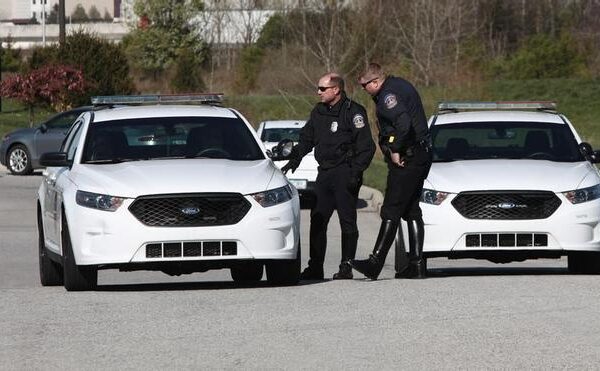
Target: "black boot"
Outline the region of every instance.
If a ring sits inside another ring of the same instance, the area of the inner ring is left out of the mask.
[[[390,220],[382,220],[378,236],[372,253],[367,260],[351,260],[350,265],[355,269],[363,274],[367,277],[373,280],[376,280],[382,269],[388,252],[395,238],[398,226],[398,222]]]
[[[355,257],[357,246],[358,237],[358,233],[342,233],[342,241],[341,239],[342,247],[342,257],[341,262],[339,266],[339,271],[333,275],[333,280],[342,279],[353,279],[352,268],[349,262]]]
[[[405,271],[397,274],[395,278],[410,278],[421,279],[426,277],[426,261],[423,255],[424,231],[424,223],[421,217],[414,219],[407,220],[409,243],[410,248],[409,257],[410,260],[409,265]]]
[[[324,278],[324,274],[323,267],[321,264],[320,266],[315,264],[311,265],[310,261],[308,267],[304,269],[302,273],[300,275],[300,280],[323,280]]]

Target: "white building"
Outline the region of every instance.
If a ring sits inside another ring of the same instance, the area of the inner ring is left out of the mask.
[[[35,18],[37,22],[42,23],[42,14],[45,12],[48,17],[54,6],[58,4],[58,0],[2,0],[0,3],[0,21],[20,21]],[[88,15],[93,5],[98,10],[101,16],[108,14],[111,18],[115,17],[116,2],[121,2],[118,0],[65,0],[65,14],[67,18],[72,14],[78,5],[81,5]]]

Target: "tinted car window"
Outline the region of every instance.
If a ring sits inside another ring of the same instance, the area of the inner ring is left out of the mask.
[[[52,118],[45,123],[46,126],[51,129],[66,129],[70,128],[73,123],[82,112],[71,112],[64,114],[58,115]]]
[[[575,138],[567,125],[561,124],[526,122],[474,122],[472,123],[460,123],[432,126],[432,136],[434,161],[443,161],[502,158],[515,159],[540,159],[564,162],[575,162],[584,160],[579,150]]]
[[[237,160],[257,160],[265,158],[252,134],[241,119],[234,118],[198,117],[165,117],[161,118],[148,118],[132,119],[93,123],[88,131],[82,162],[93,163],[99,163],[117,160],[139,160],[169,158],[188,158],[201,157]]]
[[[271,128],[269,129],[264,129],[261,135],[261,140],[267,142],[278,142],[282,140],[286,139],[290,140],[294,142],[298,142],[301,128]]]

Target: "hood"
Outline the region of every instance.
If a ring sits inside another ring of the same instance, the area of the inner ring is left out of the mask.
[[[6,134],[12,137],[15,136],[19,136],[19,137],[24,135],[29,136],[29,135],[35,133],[38,129],[39,131],[39,127],[35,126],[37,127],[27,128],[22,128],[16,129]]]
[[[544,190],[556,192],[562,192],[577,189],[580,184],[586,176],[598,177],[597,173],[592,165],[586,161],[574,163],[564,163],[539,160],[470,160],[441,163],[433,163],[432,167],[424,187],[446,192],[456,193],[464,191],[489,190]],[[594,184],[598,183],[597,179]]]
[[[169,160],[161,160],[126,162],[118,164],[80,164],[72,173],[72,179],[77,185],[79,189],[92,192],[132,198],[142,195],[205,192],[232,192],[246,194],[263,191],[272,183],[272,188],[286,184],[284,176],[279,172],[275,173],[275,168],[272,162],[267,159],[254,161],[236,161],[217,159],[173,159]]]

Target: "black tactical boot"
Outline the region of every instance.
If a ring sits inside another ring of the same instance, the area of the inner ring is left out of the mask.
[[[422,218],[412,219],[407,221],[408,229],[409,244],[410,248],[409,257],[410,260],[409,265],[404,271],[396,274],[396,278],[410,278],[421,279],[426,277],[426,261],[423,255],[424,231],[424,224]]]
[[[309,264],[300,275],[300,280],[323,280],[324,278],[324,274],[323,267],[322,265],[310,264],[310,261]]]
[[[369,279],[376,280],[382,269],[388,252],[395,238],[398,226],[398,222],[390,220],[382,220],[379,232],[372,254],[370,254],[369,258],[365,260],[351,260],[350,265],[355,269],[363,274]]]
[[[339,271],[333,275],[333,280],[342,279],[353,279],[352,268],[349,262],[350,260],[354,259],[356,253],[358,237],[358,233],[342,233],[342,242],[341,246],[342,250],[342,257],[341,262],[339,266]]]

